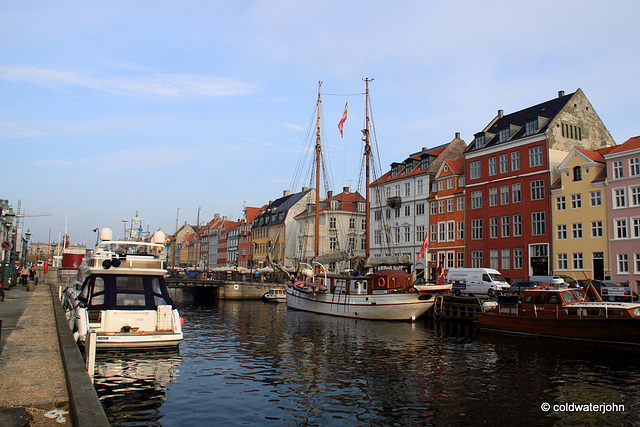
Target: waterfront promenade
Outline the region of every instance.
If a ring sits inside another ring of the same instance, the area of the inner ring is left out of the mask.
[[[56,287],[40,283],[32,292],[27,292],[25,287],[17,286],[6,290],[5,302],[0,302],[0,316],[2,323],[0,345],[0,426],[43,426],[84,425],[83,417],[89,417],[92,425],[108,425],[99,401],[96,406],[97,397],[86,372],[82,371],[83,363],[65,319],[55,292]],[[53,409],[61,409],[71,412],[65,415],[66,421],[62,423],[43,415]],[[92,409],[87,409],[87,401],[93,405]],[[59,328],[60,323],[68,329]]]

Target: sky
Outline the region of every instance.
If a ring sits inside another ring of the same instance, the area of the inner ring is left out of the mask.
[[[91,1],[0,1],[0,194],[16,211],[19,203],[32,242],[58,242],[66,227],[72,243],[93,245],[96,228],[112,227],[115,237],[123,237],[125,225],[138,213],[145,229],[173,234],[178,224],[210,221],[216,213],[237,221],[246,206],[261,206],[282,196],[284,190],[298,191],[312,185],[311,172],[297,166],[307,157],[308,139],[314,137],[318,82],[322,81],[322,141],[332,190],[359,189],[365,97],[365,78],[373,79],[369,85],[376,150],[382,171],[422,149],[450,142],[458,131],[468,145],[502,108],[506,114],[555,98],[560,89],[570,94],[581,87],[618,145],[640,133],[640,1],[599,0],[518,2],[498,0],[482,1],[271,0]],[[337,126],[348,100],[348,115],[342,139]]]

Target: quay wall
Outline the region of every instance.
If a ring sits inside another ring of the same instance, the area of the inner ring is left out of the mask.
[[[219,289],[218,297],[221,299],[232,300],[244,300],[261,299],[263,295],[271,289],[278,288],[285,288],[285,284],[271,283],[241,282],[225,282]]]

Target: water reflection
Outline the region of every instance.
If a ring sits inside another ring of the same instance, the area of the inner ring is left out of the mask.
[[[635,362],[640,353],[637,349],[548,339],[536,339],[481,332],[471,323],[438,322],[425,318],[416,323],[359,321],[288,310],[284,304],[268,304],[257,301],[226,301],[196,305],[183,298],[184,339],[178,355],[156,359],[165,360],[141,381],[126,382],[127,375],[144,371],[145,360],[114,359],[115,368],[104,372],[109,381],[97,387],[110,412],[126,412],[123,422],[141,422],[148,416],[148,425],[272,424],[277,425],[417,425],[522,423],[540,425],[593,424],[635,424],[640,404],[638,390],[640,371]],[[543,411],[540,406],[545,402],[552,404],[616,403],[625,405],[625,412]]]
[[[127,352],[110,352],[100,353],[96,359],[95,379],[94,384],[112,426],[127,425],[161,425],[160,421],[161,417],[160,408],[164,402],[167,386],[177,376],[182,360],[177,350],[172,351],[149,351],[137,353]]]

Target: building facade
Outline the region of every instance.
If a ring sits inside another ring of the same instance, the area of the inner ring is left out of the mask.
[[[512,282],[516,279],[527,279],[533,274],[547,275],[552,271],[551,254],[551,233],[550,186],[559,178],[557,168],[574,146],[594,150],[614,145],[614,141],[582,91],[578,89],[575,93],[566,95],[560,90],[558,97],[534,106],[506,115],[500,109],[497,116],[481,131],[477,133],[465,153],[467,248],[465,258],[468,267],[494,268],[500,270],[508,281]]]

